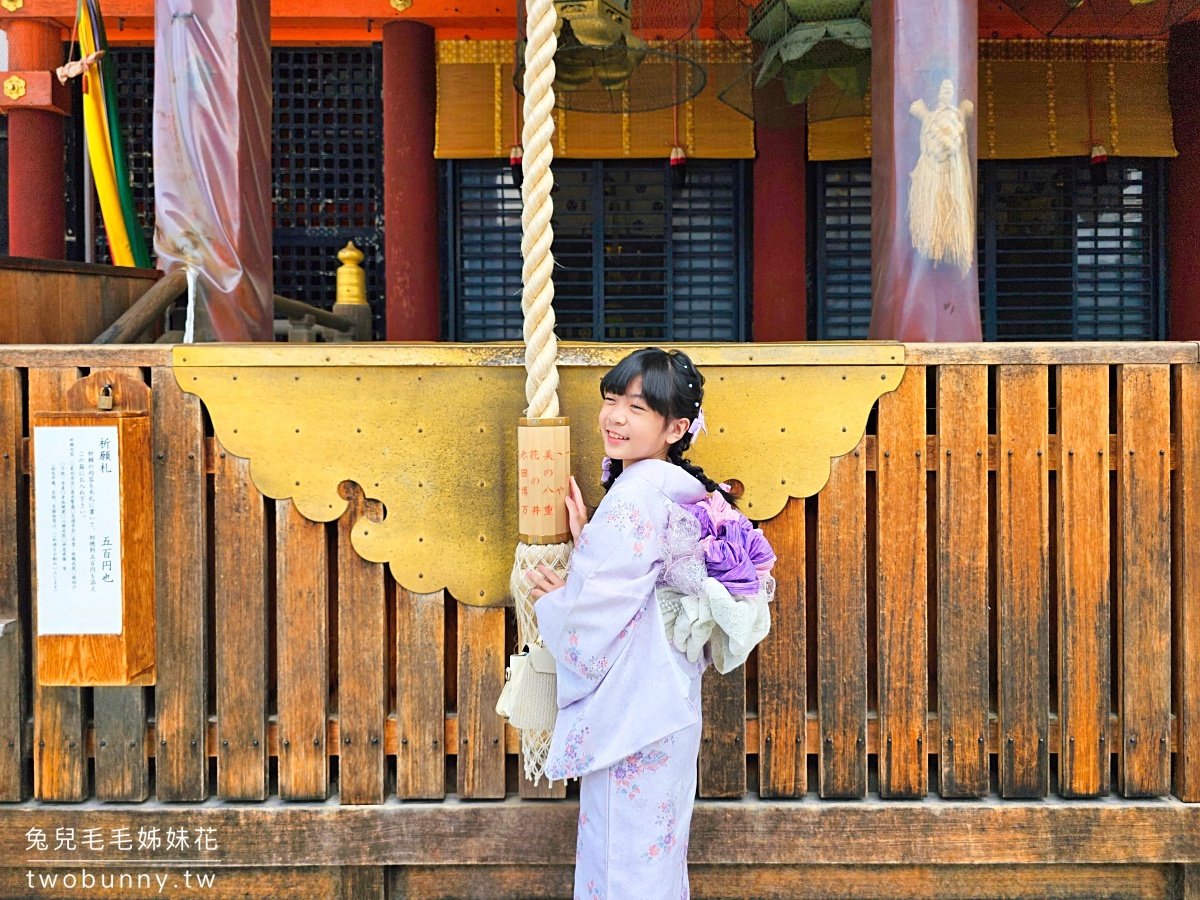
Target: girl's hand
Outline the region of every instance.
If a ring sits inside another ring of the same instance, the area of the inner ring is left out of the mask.
[[[550,567],[543,564],[525,572],[526,577],[533,581],[534,586],[531,590],[531,597],[536,600],[549,592],[565,585],[565,581],[558,576]]]
[[[569,518],[569,524],[573,539],[577,544],[583,527],[587,524],[588,516],[581,491],[575,479],[571,475],[568,495],[564,498]]]

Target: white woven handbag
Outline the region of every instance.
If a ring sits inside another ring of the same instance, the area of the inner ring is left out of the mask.
[[[537,643],[526,647],[525,651],[510,656],[510,664],[506,671],[506,681],[496,705],[496,713],[506,719],[516,728],[540,731],[553,731],[557,714],[557,681],[554,657],[544,645]]]

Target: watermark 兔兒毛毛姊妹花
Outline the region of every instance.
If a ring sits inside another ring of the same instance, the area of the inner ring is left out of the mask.
[[[150,825],[105,827],[32,827],[25,833],[26,855],[23,881],[32,894],[94,890],[135,890],[139,893],[202,892],[215,886],[216,872],[196,870],[206,865],[219,865],[220,843],[214,828],[205,826],[162,828]]]

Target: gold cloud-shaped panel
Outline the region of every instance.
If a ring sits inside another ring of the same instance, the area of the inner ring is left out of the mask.
[[[386,507],[382,522],[358,521],[352,531],[353,546],[366,560],[388,562],[399,585],[420,593],[445,588],[459,601],[477,606],[505,603],[517,532],[516,421],[525,412],[523,350],[519,344],[407,344],[257,345],[180,345],[174,352],[176,378],[183,389],[203,399],[223,447],[250,460],[251,477],[263,495],[291,499],[302,514],[315,521],[333,521],[347,509],[337,487],[351,480]],[[742,509],[759,522],[775,516],[790,498],[818,493],[828,478],[831,459],[855,448],[878,396],[897,387],[903,375],[903,345],[886,343],[681,345],[705,375],[707,435],[701,435],[689,457],[716,479],[737,478],[746,486]],[[600,501],[599,472],[603,453],[596,422],[601,374],[636,346],[560,343],[560,414],[572,417],[572,449],[576,475],[590,506]]]

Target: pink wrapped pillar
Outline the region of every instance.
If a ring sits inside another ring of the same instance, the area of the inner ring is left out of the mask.
[[[874,0],[872,22],[872,338],[911,341],[981,341],[976,238],[977,4],[972,0]]]
[[[270,5],[259,0],[155,0],[155,87],[154,146],[156,222],[155,247],[160,267],[169,272],[188,264],[198,272],[196,334],[222,341],[273,341],[273,293],[271,175],[271,100]]]

